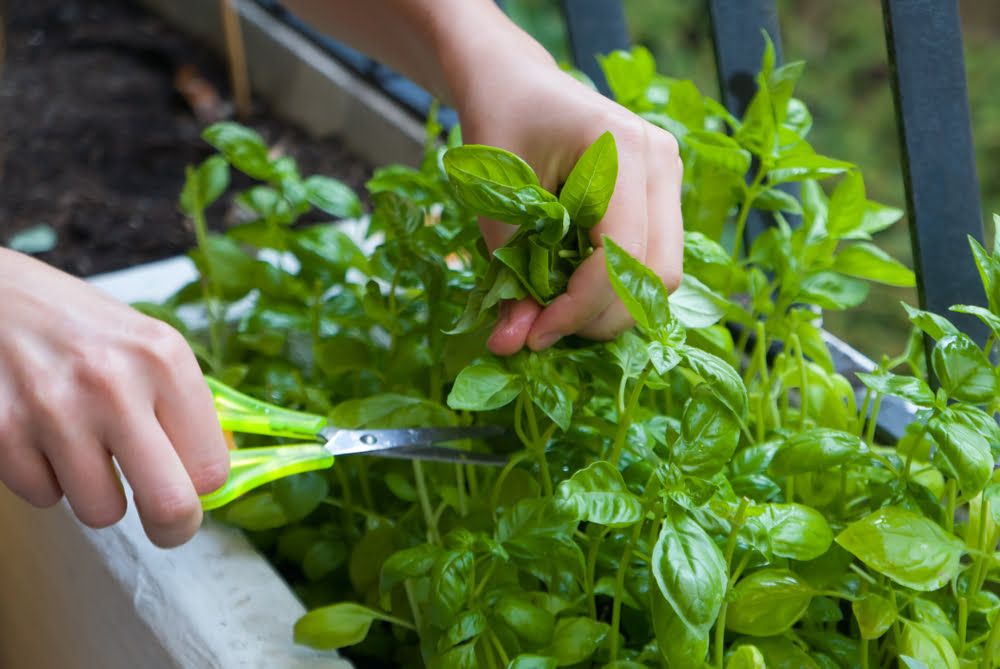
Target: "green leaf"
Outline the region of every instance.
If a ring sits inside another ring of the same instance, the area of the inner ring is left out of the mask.
[[[785,637],[765,637],[752,639],[753,643],[764,657],[767,669],[827,669],[819,665],[815,659],[808,654],[792,641]]]
[[[244,496],[226,506],[221,513],[222,517],[225,522],[247,530],[259,531],[277,528],[287,525],[289,521],[282,506],[276,501],[271,492],[260,492]]]
[[[725,669],[767,669],[764,657],[756,647],[751,645],[741,645],[726,659]]]
[[[438,556],[430,571],[431,581],[430,613],[432,623],[442,629],[446,629],[465,605],[469,595],[469,582],[472,575],[474,560],[473,554],[467,550],[447,550]]]
[[[438,652],[444,652],[453,647],[475,639],[487,629],[488,623],[482,611],[464,611],[438,640]]]
[[[556,658],[537,655],[521,654],[509,662],[506,669],[554,669],[558,666]]]
[[[566,208],[572,221],[582,228],[589,229],[601,221],[614,191],[618,170],[618,160],[616,144],[613,135],[609,132],[605,132],[584,152],[571,171],[559,193],[559,200]]]
[[[869,291],[869,285],[863,281],[845,276],[832,271],[820,271],[808,275],[801,281],[799,299],[806,302],[831,310],[841,310],[857,306],[865,300]]]
[[[961,569],[960,561],[965,545],[956,537],[947,533],[933,521],[913,512],[890,506],[879,510],[845,528],[836,538],[836,542],[872,569],[907,587],[921,591],[937,590],[953,579]]]
[[[516,224],[525,223],[537,218],[554,217],[556,210],[546,206],[551,205],[564,212],[565,208],[556,200],[555,196],[541,188],[538,178],[533,169],[516,155],[498,148],[479,145],[465,145],[450,149],[444,154],[443,163],[453,195],[461,204],[479,214]]]
[[[645,47],[637,46],[630,51],[616,50],[606,56],[597,56],[598,61],[616,101],[625,106],[632,106],[642,98],[656,73],[656,64],[650,52]]]
[[[914,308],[904,302],[900,302],[912,323],[923,332],[933,339],[939,340],[948,335],[956,335],[960,334],[959,330],[947,319],[936,314]]]
[[[681,354],[688,367],[696,374],[707,382],[710,388],[730,409],[739,418],[745,421],[748,414],[748,398],[746,388],[740,376],[730,364],[715,355],[691,346],[683,345],[680,350]]]
[[[657,588],[651,588],[649,594],[652,623],[660,655],[670,669],[703,669],[709,645],[708,629],[690,627],[678,614]]]
[[[347,557],[347,550],[343,543],[326,540],[319,540],[312,545],[302,558],[302,570],[308,580],[315,581],[322,579],[344,563]]]
[[[268,157],[268,149],[259,134],[248,128],[232,122],[221,122],[208,127],[202,134],[203,139],[218,150],[232,166],[253,178],[266,181],[274,177],[274,170]]]
[[[903,398],[919,406],[931,406],[934,402],[934,395],[927,383],[921,379],[896,375],[885,371],[879,371],[875,373],[857,373],[857,376],[865,386],[882,395],[890,395]]]
[[[752,158],[750,152],[744,149],[735,141],[724,133],[704,130],[695,130],[684,135],[683,142],[695,155],[697,160],[702,161],[713,167],[742,176],[749,170]]]
[[[577,520],[595,523],[611,527],[626,527],[642,520],[643,512],[640,500],[629,491],[618,469],[606,461],[597,461],[578,471],[559,484],[557,494],[561,504],[572,510]]]
[[[304,181],[307,202],[326,213],[339,218],[357,218],[363,213],[359,198],[352,189],[341,181],[323,176],[315,175],[308,178]]]
[[[812,560],[824,554],[833,542],[833,533],[823,515],[810,507],[794,503],[772,503],[750,506],[746,512],[747,521],[758,523],[766,533],[769,541],[771,553],[776,556],[805,561]]]
[[[646,331],[653,331],[662,323],[666,323],[670,318],[669,294],[661,278],[619,246],[609,236],[602,236],[606,254],[607,270],[612,286],[639,327]]]
[[[763,211],[778,211],[787,212],[793,214],[802,214],[802,207],[798,199],[786,192],[777,188],[770,188],[761,191],[753,201],[752,208]]]
[[[1000,318],[988,310],[976,305],[952,305],[949,310],[956,312],[973,315],[977,316],[981,321],[991,329],[995,337],[1000,338]]]
[[[625,377],[629,379],[638,377],[646,367],[650,360],[650,353],[645,341],[632,330],[624,331],[618,338],[606,344],[605,349],[613,358]]]
[[[915,275],[911,270],[876,246],[869,243],[863,242],[850,245],[838,253],[834,260],[833,269],[840,273],[894,286],[911,287],[915,286]]]
[[[56,245],[58,238],[57,234],[53,228],[47,224],[38,224],[22,230],[10,236],[7,242],[7,247],[14,251],[26,254],[37,254],[51,251]]]
[[[443,549],[431,544],[421,544],[414,547],[397,552],[388,557],[382,565],[379,580],[379,588],[382,593],[388,593],[397,584],[408,578],[413,578],[426,575],[437,560]]]
[[[842,179],[832,193],[828,207],[826,230],[831,239],[840,239],[847,236],[860,227],[865,214],[867,202],[864,182],[860,171],[852,170]]]
[[[180,207],[187,216],[194,216],[196,212],[204,210],[222,195],[229,186],[229,167],[224,158],[220,156],[211,156],[200,164],[197,168],[188,168],[185,183],[180,198]]]
[[[814,428],[795,434],[789,438],[775,455],[771,462],[770,469],[776,475],[786,475],[826,471],[836,466],[849,462],[865,452],[865,446],[858,436],[849,433],[827,428]]]
[[[787,182],[794,182],[809,179],[822,179],[849,171],[855,168],[853,164],[813,153],[812,152],[784,156],[778,159],[773,167],[768,173],[769,184],[774,185]]]
[[[681,437],[673,446],[673,462],[683,471],[689,474],[709,478],[721,469],[732,457],[740,438],[740,429],[738,421],[730,408],[709,388],[709,384],[701,384],[695,387],[685,407],[681,421]]]
[[[689,274],[684,276],[680,285],[669,297],[668,301],[672,315],[684,326],[688,328],[705,328],[716,324],[725,314],[729,306],[728,301],[693,276]]]
[[[971,498],[981,491],[989,481],[994,469],[994,459],[989,443],[983,435],[958,417],[952,410],[948,409],[931,419],[928,425],[928,431],[938,444],[939,449],[935,456],[935,463],[940,457],[946,463],[946,467],[957,480],[962,492],[967,498]]]
[[[892,625],[896,621],[898,614],[896,607],[892,600],[873,593],[869,593],[863,597],[856,599],[852,602],[852,609],[859,628],[862,639],[872,640],[881,637]]]
[[[462,370],[456,379],[447,399],[448,406],[454,410],[490,411],[507,405],[519,395],[523,387],[523,383],[520,377],[505,370],[499,362],[489,359],[476,362]]]
[[[345,602],[319,608],[308,612],[294,624],[294,640],[298,643],[322,650],[332,650],[356,644],[364,640],[368,633],[372,623],[376,620],[386,618],[382,613],[352,602]]]
[[[522,597],[505,596],[498,600],[494,606],[493,613],[505,623],[521,638],[537,647],[547,645],[552,640],[555,627],[555,617],[551,612],[537,606]]]
[[[932,352],[932,365],[942,387],[951,398],[973,403],[984,403],[992,401],[998,393],[998,386],[996,372],[984,353],[966,334],[947,335],[938,341]]]
[[[605,623],[596,621],[588,617],[561,618],[556,624],[552,643],[542,653],[555,658],[558,667],[574,665],[590,658],[604,640],[608,633],[610,627]]]
[[[714,623],[725,595],[728,576],[728,569],[721,551],[709,535],[692,518],[675,508],[670,510],[662,526],[651,556],[652,572],[660,591],[685,624],[697,630],[707,631]]]
[[[805,614],[812,597],[812,590],[792,572],[786,569],[763,569],[741,579],[736,585],[730,597],[727,612],[726,627],[733,631],[754,636],[773,636],[787,631]]]
[[[930,667],[937,669],[960,669],[960,664],[954,650],[944,637],[927,625],[906,620],[903,620],[903,630],[899,644],[899,652]]]
[[[282,507],[289,522],[295,522],[301,520],[316,509],[329,493],[329,489],[326,479],[317,472],[307,472],[280,479],[272,484],[274,498]]]

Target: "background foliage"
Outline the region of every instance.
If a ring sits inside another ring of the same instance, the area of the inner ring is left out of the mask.
[[[804,3],[778,0],[786,60],[804,59],[809,64],[797,94],[809,105],[815,120],[811,139],[820,151],[851,157],[865,174],[868,193],[876,200],[903,208],[904,196],[880,2],[872,0],[848,3],[823,0]],[[962,0],[961,5],[971,110],[984,212],[1000,210],[1000,90],[1000,4],[990,0]],[[705,94],[717,95],[707,4],[704,0],[624,0],[632,41],[650,48],[663,74],[693,80]],[[903,347],[909,324],[898,300],[917,301],[914,290],[877,286],[864,306],[846,313],[828,315],[827,327],[870,356]],[[561,61],[570,59],[558,0],[506,0],[504,4],[509,14],[551,50]],[[878,241],[892,255],[912,264],[907,227],[898,225]]]

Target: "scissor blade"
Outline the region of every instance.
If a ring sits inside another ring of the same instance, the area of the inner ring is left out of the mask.
[[[367,454],[380,456],[416,459],[445,459],[459,462],[466,461],[471,462],[473,454],[465,451],[443,448],[430,449],[432,444],[465,439],[487,438],[501,435],[506,431],[497,425],[460,428],[413,428],[360,430],[328,429],[323,431],[322,435],[328,438],[325,448],[333,455]],[[422,457],[434,453],[434,458]],[[454,453],[452,457],[447,457],[449,453]]]

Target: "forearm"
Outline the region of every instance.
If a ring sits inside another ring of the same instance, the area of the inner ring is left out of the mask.
[[[318,29],[364,52],[409,77],[447,103],[460,106],[467,90],[483,72],[513,60],[526,58],[551,62],[550,58],[541,46],[509,20],[491,0],[368,0],[363,3],[352,0],[286,0],[285,4],[295,13]]]

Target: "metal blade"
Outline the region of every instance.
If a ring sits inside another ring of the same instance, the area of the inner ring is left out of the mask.
[[[333,455],[369,454],[377,456],[414,459],[429,459],[456,462],[480,462],[484,464],[496,464],[505,462],[506,458],[431,446],[436,443],[468,439],[496,437],[507,431],[497,425],[461,428],[419,428],[352,430],[328,428],[321,432],[321,436],[329,439],[324,447]]]

